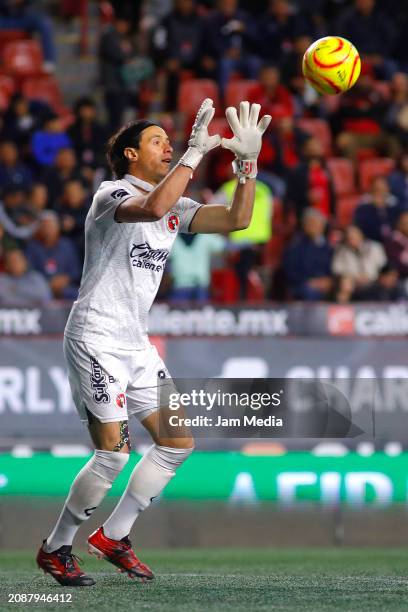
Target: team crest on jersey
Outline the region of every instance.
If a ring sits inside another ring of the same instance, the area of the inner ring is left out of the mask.
[[[167,218],[167,229],[172,233],[176,232],[178,228],[180,223],[180,219],[178,213],[174,212],[170,212],[169,216]]]
[[[124,394],[122,393],[121,393],[117,395],[116,400],[116,405],[120,408],[121,408],[125,407],[126,403],[126,399]]]

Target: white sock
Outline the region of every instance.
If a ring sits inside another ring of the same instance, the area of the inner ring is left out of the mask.
[[[115,479],[125,466],[129,458],[129,454],[110,451],[96,450],[90,460],[85,464],[72,483],[70,491],[61,513],[53,530],[43,546],[46,552],[51,552],[65,545],[71,545],[75,535],[82,523],[89,518],[93,511],[99,506]]]
[[[175,471],[188,457],[192,452],[194,448],[174,448],[158,446],[154,444],[137,464],[132,473],[125,491],[114,510],[103,526],[104,533],[109,539],[120,540],[128,535],[138,515],[148,507],[153,499],[159,495],[168,483],[175,475]]]

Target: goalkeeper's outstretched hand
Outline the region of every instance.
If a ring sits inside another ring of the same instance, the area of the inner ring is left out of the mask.
[[[233,162],[234,173],[238,176],[240,182],[244,182],[248,178],[255,178],[257,174],[257,160],[262,144],[262,136],[266,130],[272,118],[270,115],[264,115],[258,123],[258,119],[261,106],[255,103],[251,105],[246,101],[240,102],[240,108],[239,119],[236,107],[228,107],[226,110],[226,117],[234,135],[231,139],[222,138],[221,143],[222,147],[230,150],[235,154],[236,158]]]
[[[180,164],[187,166],[194,170],[198,165],[205,154],[212,149],[220,145],[222,138],[218,135],[209,136],[208,131],[208,126],[213,117],[215,110],[213,106],[213,100],[207,97],[201,105],[196,116],[188,143],[188,148],[186,152],[179,161]]]

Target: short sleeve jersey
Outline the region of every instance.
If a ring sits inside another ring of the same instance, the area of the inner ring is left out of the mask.
[[[78,298],[74,303],[64,332],[68,337],[114,348],[135,349],[145,348],[148,341],[148,314],[157,292],[169,253],[178,232],[188,233],[192,219],[201,205],[190,198],[181,197],[169,212],[156,222],[117,223],[114,218],[117,207],[131,197],[145,195],[155,187],[131,175],[126,175],[122,180],[103,181],[95,195],[85,223],[85,259]]]

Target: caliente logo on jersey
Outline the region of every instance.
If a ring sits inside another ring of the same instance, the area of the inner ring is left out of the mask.
[[[130,257],[132,262],[132,266],[151,270],[155,272],[161,272],[164,268],[169,252],[167,249],[153,249],[147,241],[139,244],[133,244],[132,248],[130,252]]]

